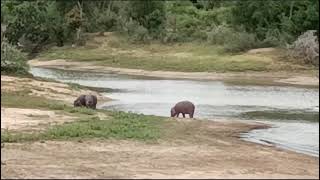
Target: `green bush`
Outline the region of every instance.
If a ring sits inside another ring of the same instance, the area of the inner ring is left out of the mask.
[[[214,27],[211,31],[207,33],[208,38],[208,42],[212,44],[219,45],[223,46],[225,51],[232,52],[238,52],[248,50],[252,48],[255,48],[260,47],[260,43],[257,39],[255,35],[255,34],[244,32],[246,31],[236,31],[232,28],[228,27],[225,25],[221,25]]]
[[[116,28],[117,24],[117,17],[118,15],[114,12],[108,9],[104,10],[105,9],[94,8],[92,11],[91,16],[87,18],[85,26],[87,32],[99,32],[99,31],[103,32],[113,30]]]
[[[167,24],[166,29],[175,31],[172,33],[167,33],[166,38],[167,40],[174,39],[181,42],[195,41],[206,41],[208,37],[208,31],[215,26],[219,25],[224,24],[230,21],[231,12],[231,8],[227,7],[217,8],[206,10],[202,8],[198,8],[194,6],[191,2],[179,1],[172,2],[168,2],[167,9],[168,13],[167,14]],[[171,38],[173,34],[175,38]]]
[[[8,43],[9,42],[5,39],[3,39],[1,43],[1,73],[26,74],[28,73],[28,68],[29,68],[26,62],[27,60],[26,55],[19,50],[14,46]]]
[[[294,1],[290,0],[276,1],[256,1],[243,0],[239,1],[235,1],[232,10],[232,20],[231,24],[236,27],[240,25],[245,27],[246,31],[251,33],[255,33],[260,41],[267,38],[267,35],[270,30],[279,30],[283,37],[277,37],[282,39],[280,41],[286,40],[290,41],[294,40],[290,36],[296,37],[307,30],[314,29],[319,31],[319,1],[313,0]]]
[[[180,37],[178,33],[174,32],[168,32],[165,34],[165,38],[164,36],[162,40],[164,43],[171,43],[180,41],[179,38]]]
[[[133,42],[147,42],[150,38],[148,30],[143,26],[138,23],[137,21],[130,19],[129,21],[124,24],[124,29],[126,30],[125,32],[128,36],[129,40]]]
[[[212,30],[207,33],[207,39],[209,43],[218,45],[222,45],[229,41],[231,35],[232,36],[233,36],[235,32],[230,28],[225,25],[219,25],[221,26],[216,26],[212,28]]]
[[[145,17],[145,21],[149,22],[147,24],[146,30],[147,29],[150,36],[154,39],[160,39],[163,35],[165,28],[165,23],[164,25],[165,20],[165,16],[162,15],[160,10],[157,9]]]
[[[234,34],[233,34],[232,38],[227,38],[228,40],[224,45],[224,50],[230,52],[236,52],[245,51],[253,48],[257,48],[261,46],[260,45],[256,38],[255,34],[251,34],[246,32],[238,32]]]
[[[276,47],[278,46],[283,47],[288,43],[292,42],[293,40],[293,36],[291,34],[282,32],[280,30],[275,28],[276,29],[272,29],[268,30],[265,36],[265,40],[264,38],[261,42],[261,47]]]
[[[24,1],[19,2],[15,1],[7,1],[2,5],[8,9],[6,12],[8,26],[6,32],[6,36],[9,42],[13,44],[17,44],[18,42],[21,44],[24,51],[33,53],[38,51],[46,45],[51,43],[56,42],[58,46],[63,46],[65,41],[75,38],[73,36],[76,30],[69,23],[68,25],[66,19],[70,23],[70,18],[65,18],[63,13],[61,11],[57,6],[56,2],[34,1],[30,2]]]

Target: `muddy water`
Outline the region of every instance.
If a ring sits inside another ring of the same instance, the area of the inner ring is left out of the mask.
[[[218,119],[233,119],[259,121],[272,125],[272,128],[263,130],[254,130],[249,133],[243,134],[243,139],[251,141],[266,144],[270,144],[293,150],[315,156],[319,156],[319,89],[309,88],[282,86],[234,85],[220,81],[175,80],[151,78],[103,73],[88,73],[37,68],[32,68],[31,71],[35,76],[51,78],[64,82],[70,82],[93,87],[106,88],[105,95],[116,100],[108,103],[104,104],[99,108],[111,109],[163,116],[169,116],[171,107],[178,101],[185,100],[189,100],[195,103],[196,107],[195,118]],[[110,92],[110,88],[116,90]]]

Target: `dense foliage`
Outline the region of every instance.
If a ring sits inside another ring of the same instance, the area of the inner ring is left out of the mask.
[[[309,30],[319,30],[319,1],[315,0],[251,1],[247,0],[237,1],[209,0],[193,0],[161,1],[153,0],[119,1],[112,0],[100,1],[81,0],[55,1],[36,0],[30,1],[7,0],[1,2],[1,23],[5,23],[8,27],[6,35],[10,43],[15,44],[22,41],[30,42],[25,47],[32,47],[30,51],[37,51],[46,44],[55,43],[60,47],[67,43],[75,43],[79,41],[84,41],[83,32],[96,32],[115,31],[121,33],[133,42],[144,42],[156,40],[166,43],[173,42],[200,41],[224,46],[226,50],[235,52],[260,47],[280,46],[292,43],[300,35]]]

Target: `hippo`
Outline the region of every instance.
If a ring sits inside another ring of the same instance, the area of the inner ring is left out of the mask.
[[[79,107],[84,106],[88,108],[96,109],[97,99],[97,97],[93,95],[80,95],[74,102],[74,107]]]
[[[85,98],[85,106],[88,108],[96,109],[97,99],[98,98],[94,95],[86,95]]]
[[[185,118],[185,114],[189,114],[189,117],[192,118],[193,118],[195,107],[193,103],[189,101],[180,101],[182,102],[178,102],[172,109],[171,107],[171,117],[175,117],[176,116],[178,117],[181,112],[183,116],[183,118]]]
[[[85,96],[87,95],[80,95],[74,102],[74,107],[86,106],[84,105],[86,105],[85,100]]]

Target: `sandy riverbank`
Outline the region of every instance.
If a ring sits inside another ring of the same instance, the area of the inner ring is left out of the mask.
[[[220,73],[198,72],[182,72],[160,71],[150,71],[138,69],[117,68],[111,67],[101,66],[95,65],[89,62],[83,62],[69,61],[61,59],[46,61],[35,59],[28,62],[31,66],[38,67],[50,68],[67,70],[71,70],[93,72],[107,72],[130,75],[134,75],[150,77],[167,78],[181,79],[202,80],[208,80],[241,81],[251,80],[259,83],[271,84],[269,83],[276,84],[298,85],[305,86],[319,86],[319,80],[317,76],[316,77],[317,72],[314,72],[314,75],[307,73],[303,73],[275,72],[234,72]]]
[[[314,157],[309,156],[275,148],[242,141],[237,136],[238,133],[247,131],[253,128],[260,128],[264,125],[252,125],[235,122],[216,122],[204,122],[195,126],[191,131],[200,141],[193,141],[192,138],[177,139],[173,139],[150,144],[136,141],[116,140],[98,140],[92,139],[81,142],[69,141],[52,141],[28,143],[19,143],[5,144],[5,148],[1,149],[2,159],[6,164],[1,166],[1,178],[250,178],[319,178],[319,159]],[[200,129],[209,133],[207,134],[196,132]],[[181,125],[189,122],[180,121]]]

